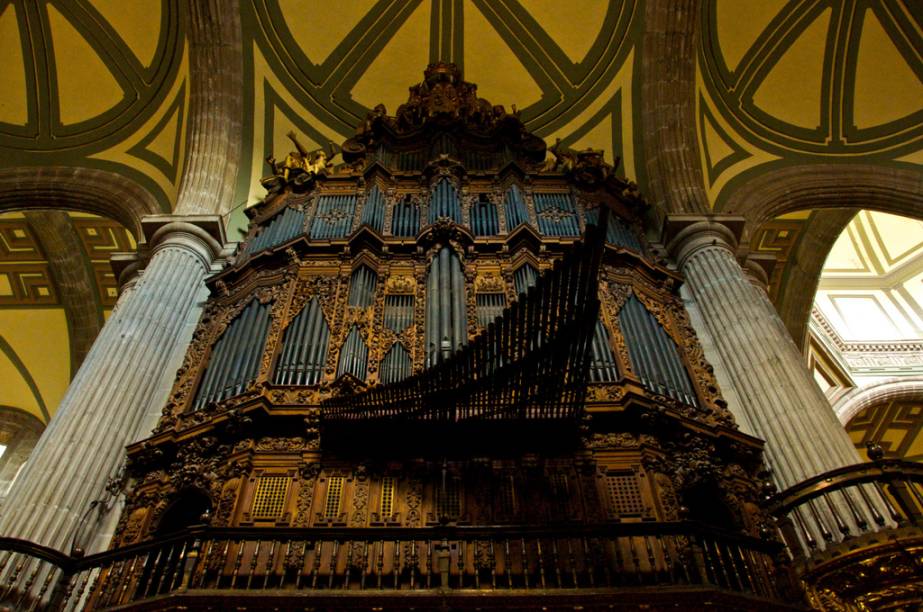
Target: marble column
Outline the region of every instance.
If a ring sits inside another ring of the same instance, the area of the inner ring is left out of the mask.
[[[738,263],[735,253],[737,243],[732,224],[724,224],[709,220],[690,220],[675,224],[666,244],[686,280],[681,291],[708,358],[715,367],[716,377],[741,430],[767,441],[765,453],[779,488],[785,488],[822,472],[861,461],[850,439],[804,363],[802,356],[759,282],[753,282],[753,271],[745,272]]]
[[[69,552],[77,530],[81,531],[77,544],[91,552],[106,547],[106,537],[99,537],[102,515],[89,510],[93,501],[105,498],[106,482],[117,474],[125,456],[124,447],[148,434],[157,420],[207,294],[203,279],[212,271],[216,258],[222,253],[223,227],[217,216],[181,217],[157,216],[143,221],[150,260],[129,292],[124,294],[84,360],[47,428],[8,495],[0,519],[0,535],[16,537]]]
[[[708,360],[712,365],[726,401],[741,430],[766,441],[763,456],[772,470],[774,482],[781,490],[829,470],[861,462],[859,455],[829,403],[808,370],[802,356],[767,295],[759,266],[749,266],[745,272],[737,262],[735,229],[742,228],[742,219],[719,223],[712,219],[686,217],[672,220],[667,226],[665,243],[685,278],[681,293]],[[855,535],[863,531],[859,522],[876,531],[875,514],[867,504],[876,503],[878,516],[889,516],[876,491],[868,488],[864,497],[851,489],[827,497],[827,502],[813,501],[792,517],[822,548],[836,540],[835,532],[844,529]],[[796,535],[806,544],[804,531]]]

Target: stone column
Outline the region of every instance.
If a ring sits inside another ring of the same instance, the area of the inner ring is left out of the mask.
[[[150,259],[130,293],[123,295],[74,378],[56,412],[7,498],[0,521],[0,535],[20,538],[68,552],[78,528],[81,534],[78,544],[92,551],[106,547],[105,538],[98,538],[100,514],[89,511],[92,501],[105,498],[106,481],[116,475],[125,457],[124,447],[148,434],[157,419],[207,293],[203,281],[221,250],[223,227],[219,217],[179,217],[157,216],[143,221]]]
[[[715,369],[718,381],[741,430],[767,441],[765,453],[779,487],[784,488],[828,470],[860,462],[858,454],[827,400],[813,379],[791,337],[763,289],[748,276],[737,262],[734,222],[724,224],[698,217],[675,222],[667,230],[667,245],[685,279],[682,294],[708,357]]]

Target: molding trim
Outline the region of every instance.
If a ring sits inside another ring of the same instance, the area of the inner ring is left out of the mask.
[[[155,196],[135,182],[117,173],[81,167],[50,166],[46,167],[17,167],[0,169],[0,212],[36,209],[64,209],[91,213],[111,218],[123,225],[138,239],[142,236],[141,219],[146,215],[160,213],[161,209]]]
[[[873,405],[896,400],[923,399],[923,376],[919,377],[885,380],[866,387],[854,388],[835,398],[831,398],[832,406],[841,423],[845,426],[862,410]]]

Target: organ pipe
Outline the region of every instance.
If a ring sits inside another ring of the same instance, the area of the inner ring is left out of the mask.
[[[608,331],[598,318],[591,344],[590,380],[593,382],[611,382],[617,380],[617,370],[615,361],[610,344]]]
[[[624,222],[613,214],[608,215],[608,222],[606,236],[607,243],[617,246],[628,248],[637,251],[641,251],[642,249],[639,238]],[[596,224],[598,217],[598,210],[591,210],[586,212],[586,220],[587,224]]]
[[[395,343],[386,354],[381,363],[381,382],[385,384],[396,382],[408,377],[411,373],[412,365],[409,353],[400,343]]]
[[[507,190],[504,203],[507,223],[507,230],[510,231],[522,224],[530,222],[527,208],[520,189],[514,184]]]
[[[419,208],[408,197],[395,204],[393,211],[391,231],[392,235],[402,237],[414,237],[419,229],[420,221],[420,215]]]
[[[538,273],[535,267],[530,264],[525,263],[514,271],[514,284],[517,294],[521,295],[527,292],[530,287],[534,286],[538,277]]]
[[[207,367],[193,404],[194,411],[200,409],[209,403],[219,401],[242,392],[257,376],[270,321],[270,304],[262,304],[257,300],[252,300],[236,318],[229,325],[221,337],[215,344]]]
[[[471,207],[470,216],[470,226],[475,236],[492,236],[499,233],[499,220],[497,208],[494,204],[482,196],[482,198]]]
[[[247,247],[246,253],[255,253],[267,248],[282,244],[302,234],[305,217],[304,211],[292,208],[287,206],[282,212],[275,215],[252,240]]]
[[[643,383],[657,393],[669,396],[688,404],[697,406],[698,402],[693,386],[675,344],[653,315],[632,295],[627,300],[618,315],[619,323],[624,335],[633,368]]]
[[[357,200],[355,195],[319,196],[316,211],[310,234],[311,239],[331,239],[347,237],[350,230]]]
[[[324,318],[318,300],[314,297],[291,322],[286,330],[283,340],[283,349],[275,370],[274,383],[292,385],[312,385],[320,382],[327,354],[329,338],[329,328]]]
[[[437,184],[432,193],[430,205],[429,222],[434,223],[439,217],[446,217],[451,219],[460,224],[462,220],[460,201],[454,185],[446,179],[442,179]]]
[[[425,342],[427,353],[427,366],[441,361],[466,343],[467,338],[465,304],[465,281],[461,264],[456,255],[449,247],[443,247],[432,260],[427,282],[426,307]]]
[[[350,374],[361,380],[365,380],[367,375],[368,347],[362,339],[357,326],[353,325],[344,343],[340,353],[337,375],[339,377],[345,374]]]
[[[398,294],[385,296],[383,319],[384,319],[384,325],[396,333],[400,333],[410,325],[413,321],[413,303],[414,299],[413,295]]]
[[[477,315],[479,327],[485,328],[495,319],[502,314],[503,310],[506,306],[506,298],[505,294],[497,292],[498,293],[478,293],[476,297]]]
[[[349,306],[362,307],[367,307],[371,305],[374,299],[377,283],[377,274],[367,266],[362,265],[351,274],[348,302]]]
[[[536,193],[533,197],[540,233],[549,236],[576,236],[580,234],[579,225],[573,200],[570,194],[564,193]]]
[[[360,223],[380,233],[383,227],[385,206],[384,197],[378,185],[374,185],[368,194],[362,212]]]

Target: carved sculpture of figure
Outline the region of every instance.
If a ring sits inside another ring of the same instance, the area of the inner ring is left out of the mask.
[[[561,140],[557,139],[554,145],[546,150],[550,155],[546,159],[541,169],[543,173],[555,171],[564,172],[572,171],[575,166],[576,160],[576,152],[569,148],[561,145]]]

